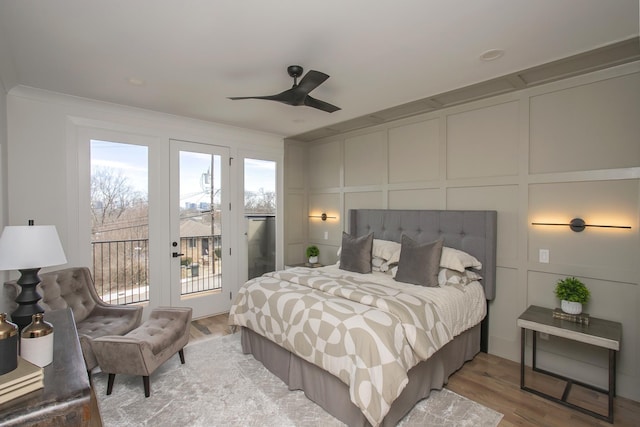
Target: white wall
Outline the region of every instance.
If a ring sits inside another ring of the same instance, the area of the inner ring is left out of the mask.
[[[299,230],[307,229],[307,234],[285,242],[292,263],[301,259],[304,246],[310,242],[319,245],[321,263],[335,262],[341,231],[346,228],[347,210],[355,208],[438,209],[483,209],[498,210],[497,297],[491,304],[489,352],[519,362],[519,331],[515,320],[530,305],[559,306],[552,291],[558,278],[574,275],[582,279],[592,292],[592,299],[584,310],[594,316],[623,323],[623,335],[617,375],[618,395],[640,400],[640,256],[640,63],[636,62],[583,76],[327,138],[307,144],[287,141],[287,151],[306,152],[307,156],[290,175],[303,174],[306,178],[284,183],[288,198],[295,194],[296,203],[287,203],[286,222],[300,222]],[[554,338],[539,345],[541,366],[606,387],[607,354]],[[588,229],[580,234],[564,228],[531,226],[531,221],[565,222],[579,216],[589,223],[632,226],[631,230]],[[306,195],[308,212],[334,212],[339,219],[324,222],[308,217],[300,206]],[[538,263],[538,249],[550,249],[550,264]]]
[[[9,92],[7,99],[8,138],[7,143],[7,225],[24,225],[28,219],[34,219],[37,224],[52,224],[56,226],[68,259],[68,266],[83,265],[87,248],[82,245],[79,238],[78,223],[79,211],[86,208],[79,205],[78,181],[80,167],[86,168],[78,158],[78,141],[84,128],[102,129],[106,131],[119,132],[156,140],[159,145],[166,144],[166,155],[168,159],[169,140],[174,139],[218,145],[229,147],[231,156],[236,158],[244,152],[265,153],[281,158],[284,151],[282,137],[238,128],[89,100],[23,87],[16,87]],[[161,180],[167,187],[159,190],[164,194],[168,193],[169,171],[167,167],[159,173]],[[241,233],[236,233],[232,244],[237,246],[243,242]],[[239,177],[237,165],[231,176]],[[242,200],[240,191],[233,201]]]

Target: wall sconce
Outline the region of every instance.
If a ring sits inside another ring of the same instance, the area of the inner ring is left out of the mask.
[[[562,226],[569,226],[570,229],[575,232],[581,232],[587,227],[612,228],[631,229],[631,226],[600,225],[586,224],[584,220],[580,218],[574,218],[568,223],[551,223],[533,222],[532,225],[539,225]]]
[[[323,221],[325,221],[328,219],[336,219],[336,217],[334,216],[329,216],[325,213],[324,212],[320,215],[309,215],[309,218],[319,218]]]

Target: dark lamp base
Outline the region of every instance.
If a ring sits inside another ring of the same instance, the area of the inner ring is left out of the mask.
[[[12,313],[11,318],[13,322],[17,325],[20,331],[31,323],[33,314],[45,312],[38,302],[41,298],[36,288],[40,281],[38,274],[40,268],[32,269],[20,269],[21,276],[16,283],[21,286],[21,292],[14,301],[18,304],[18,308]]]

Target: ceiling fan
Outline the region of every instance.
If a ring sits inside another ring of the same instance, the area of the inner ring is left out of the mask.
[[[336,106],[309,96],[309,93],[330,77],[327,74],[313,70],[308,71],[306,75],[301,80],[299,84],[297,80],[303,73],[303,67],[296,65],[292,65],[287,68],[288,74],[294,79],[294,83],[291,88],[275,95],[261,96],[237,97],[230,97],[231,100],[254,99],[259,99],[276,101],[295,106],[305,105],[331,113],[341,109]]]

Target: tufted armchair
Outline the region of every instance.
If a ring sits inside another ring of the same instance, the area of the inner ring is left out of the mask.
[[[89,372],[98,365],[96,358],[92,349],[92,343],[94,339],[107,335],[123,335],[138,327],[141,322],[143,308],[136,306],[111,305],[103,302],[96,292],[90,270],[85,267],[74,267],[40,274],[41,281],[40,292],[43,297],[39,304],[46,311],[70,308],[73,313],[87,370]],[[14,281],[5,282],[5,293],[7,300],[13,302],[20,291],[19,285]]]

